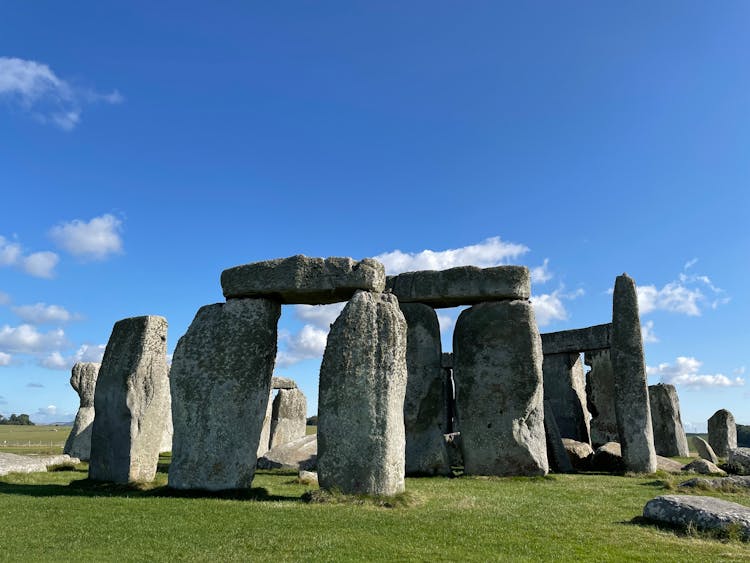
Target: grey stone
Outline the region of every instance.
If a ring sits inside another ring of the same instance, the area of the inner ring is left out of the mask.
[[[676,389],[673,385],[660,383],[648,387],[655,450],[658,455],[672,457],[677,456],[686,457],[690,455],[686,435],[681,421],[679,401]]]
[[[585,377],[580,353],[563,353],[561,354],[545,354],[543,358],[544,396],[550,405],[562,437],[582,442],[590,442],[589,414],[586,403]]]
[[[548,469],[544,423],[542,360],[541,344],[532,306],[528,301],[507,301],[479,304],[463,311],[456,322],[453,347],[457,407],[462,439],[465,470],[466,474],[493,475],[545,475]]]
[[[691,462],[683,467],[683,471],[704,474],[711,474],[726,475],[726,472],[721,469],[716,465],[708,460],[700,458]]]
[[[750,476],[730,476],[710,479],[706,478],[694,478],[681,483],[678,487],[695,488],[730,491],[734,489],[750,489]]]
[[[697,436],[693,436],[692,438],[694,446],[699,456],[700,457],[709,461],[715,464],[718,463],[718,458],[710,445],[703,439]]]
[[[304,437],[306,433],[307,407],[306,397],[300,389],[280,389],[272,402],[272,416],[270,432],[270,449],[298,439]]]
[[[89,460],[91,445],[91,435],[95,413],[94,402],[95,390],[100,364],[89,362],[84,363],[78,362],[72,368],[70,383],[79,395],[80,403],[73,426],[64,446],[63,453],[84,460]]]
[[[317,472],[302,470],[300,470],[298,474],[298,479],[301,484],[311,485],[318,486],[318,477]]]
[[[608,442],[595,450],[592,460],[592,468],[599,471],[612,472],[622,472],[625,468],[622,456],[621,447],[619,443],[615,442]]]
[[[294,389],[298,387],[295,381],[289,378],[278,376],[272,376],[272,389]]]
[[[530,274],[528,268],[521,266],[500,266],[484,269],[473,266],[462,266],[444,270],[415,271],[388,277],[386,287],[403,303],[422,303],[437,308],[451,307],[503,300],[529,299],[530,293]]]
[[[171,410],[171,391],[168,386],[167,393],[167,407],[166,405],[167,414],[160,444],[159,452],[171,452],[172,447],[173,429],[173,424]],[[166,384],[169,386],[169,377]],[[169,374],[169,366],[168,368],[168,376]]]
[[[577,353],[601,350],[610,348],[612,323],[608,323],[584,328],[541,334],[543,353],[548,354]]]
[[[611,356],[615,385],[615,409],[625,470],[640,473],[652,473],[657,469],[649,401],[641,328],[635,282],[626,273],[616,278],[613,299],[613,317],[611,343]]]
[[[565,438],[562,441],[569,460],[573,468],[579,471],[586,471],[591,469],[594,455],[594,451],[588,443],[581,442]]]
[[[267,451],[262,457],[258,458],[257,466],[260,469],[314,470],[317,466],[318,442],[316,435],[307,435],[290,442],[281,445]]]
[[[105,350],[95,389],[95,415],[92,432],[89,472],[89,478],[96,481],[109,481],[117,483],[150,482],[155,478],[161,442],[168,415],[169,385],[166,357],[167,337],[167,320],[159,316],[143,316],[120,320],[115,325]]]
[[[730,450],[727,459],[727,465],[731,472],[741,475],[750,475],[750,448],[746,448],[737,448]]]
[[[601,351],[586,352],[584,356],[585,364],[591,367],[590,371],[586,374],[586,385],[587,407],[592,417],[590,421],[590,427],[591,443],[595,448],[609,442],[615,442],[619,440],[615,411],[614,394],[614,377],[609,350],[599,350]]]
[[[453,354],[449,352],[443,352],[441,358],[441,364],[444,369],[452,369],[453,367]]]
[[[270,446],[271,429],[273,410],[273,403],[275,392],[275,390],[271,389],[263,419],[256,453],[256,457],[259,458],[269,450]]]
[[[460,432],[446,433],[444,436],[450,467],[463,467],[464,464],[462,451],[461,436]]]
[[[175,350],[171,372],[172,405],[174,428],[172,459],[169,471],[169,486],[178,489],[224,490],[249,487],[254,476],[260,432],[269,400],[271,381],[276,353],[277,323],[280,313],[280,304],[266,299],[237,299],[200,308],[186,333],[179,341]]]
[[[553,413],[549,401],[544,400],[544,423],[546,439],[548,462],[551,469],[559,473],[567,473],[572,472],[574,468],[568,456]]]
[[[260,297],[272,299],[284,303],[307,304],[327,304],[346,301],[352,297],[357,290],[383,291],[385,287],[385,270],[382,264],[372,259],[365,259],[359,262],[349,258],[332,257],[328,258],[313,258],[300,255],[290,257],[246,264],[224,270],[221,275],[221,283],[224,295],[227,299],[236,298]]]
[[[735,503],[712,497],[688,495],[664,495],[651,500],[645,505],[643,513],[644,518],[669,525],[683,527],[693,526],[700,530],[722,530],[726,531],[731,528],[737,528],[745,539],[750,539],[750,508]]]
[[[405,470],[407,475],[425,474],[430,475],[450,475],[450,466],[444,438],[444,427],[447,420],[444,373],[441,363],[441,344],[439,324],[435,310],[428,306],[416,303],[399,305],[407,323],[407,350],[406,355],[408,375],[404,407],[404,420],[406,445]]]
[[[51,467],[63,465],[77,465],[81,460],[66,454],[49,456],[29,456],[0,452],[0,476],[6,475],[12,473],[26,473],[45,472]]]
[[[320,486],[324,489],[337,489],[346,494],[396,495],[404,490],[405,444],[403,409],[407,380],[406,350],[407,346],[407,325],[394,295],[358,291],[345,307],[331,328],[321,366],[319,383],[318,468]]]
[[[663,456],[657,455],[657,469],[663,471],[671,473],[681,473],[683,470],[683,465],[682,463]]]
[[[726,457],[731,449],[737,448],[737,433],[735,419],[732,413],[725,409],[720,409],[711,416],[708,420],[708,441],[716,454],[720,457]]]

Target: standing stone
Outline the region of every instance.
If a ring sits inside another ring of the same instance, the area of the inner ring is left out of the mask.
[[[143,316],[120,320],[115,324],[104,354],[95,390],[95,416],[93,424],[89,476],[93,480],[120,483],[152,481],[155,477],[161,440],[166,423],[169,387],[166,358],[167,320],[159,316]]]
[[[86,363],[78,362],[73,366],[70,381],[71,386],[76,390],[80,399],[80,405],[71,431],[64,446],[64,453],[82,460],[89,460],[90,455],[92,427],[95,413],[94,402],[96,383],[100,367],[100,363]]]
[[[613,297],[613,315],[611,345],[611,355],[615,385],[615,409],[625,471],[640,473],[653,473],[657,468],[650,411],[642,337],[635,281],[624,273],[616,279]]]
[[[171,408],[171,391],[168,387],[167,398],[167,404],[166,408],[167,414],[164,428],[160,445],[160,452],[171,452],[172,446],[173,430],[173,426]],[[169,387],[169,376],[166,383]],[[168,366],[168,377],[169,375],[169,368]]]
[[[590,443],[589,413],[586,404],[585,378],[580,353],[561,353],[559,354],[548,354],[543,356],[544,395],[554,414],[561,437],[573,439],[580,442]]]
[[[669,384],[656,384],[648,387],[651,414],[653,429],[655,450],[658,455],[670,457],[676,456],[689,457],[689,451],[686,434],[681,421],[678,395],[674,386]]]
[[[440,331],[436,312],[429,305],[415,304],[399,304],[407,323],[407,350],[406,354],[408,375],[404,408],[404,419],[406,442],[405,474],[449,475],[451,471],[444,436],[444,426],[447,420],[446,407],[446,380],[442,364]]]
[[[708,442],[718,456],[723,457],[728,456],[730,450],[737,448],[737,433],[735,419],[731,412],[725,409],[720,409],[708,419]]]
[[[591,443],[595,448],[610,442],[615,442],[619,440],[619,436],[615,411],[614,390],[614,377],[610,355],[610,349],[586,352],[584,358],[585,364],[592,367],[586,376],[586,384],[587,406],[591,416],[590,425]]]
[[[345,307],[331,328],[321,367],[319,386],[318,461],[319,482],[322,489],[337,489],[346,494],[396,495],[404,490],[405,444],[403,409],[407,380],[406,350],[407,346],[407,325],[396,298],[391,295],[358,291]]]
[[[272,416],[270,432],[270,450],[274,448],[306,436],[307,405],[306,398],[301,389],[295,388],[293,389],[280,389],[272,402]]]
[[[715,464],[718,463],[718,458],[710,444],[703,439],[698,436],[693,436],[693,444],[700,458],[707,460]]]
[[[270,447],[271,426],[272,420],[274,395],[276,391],[272,388],[271,388],[263,419],[256,453],[256,457],[259,458],[269,451]]]
[[[238,299],[202,307],[175,349],[171,373],[172,405],[174,428],[172,459],[169,471],[169,486],[178,489],[224,490],[249,487],[254,476],[259,438],[268,402],[276,352],[277,322],[280,315],[280,303],[264,299]]]
[[[529,302],[520,300],[479,304],[463,311],[458,318],[454,332],[454,380],[456,387],[457,407],[462,439],[465,473],[484,475],[545,475],[548,469],[544,424],[542,357],[542,348],[532,306]]]
[[[573,472],[573,466],[568,455],[551,407],[549,401],[544,400],[544,412],[545,414],[544,423],[546,438],[548,460],[551,467],[555,472],[562,473],[566,473]]]

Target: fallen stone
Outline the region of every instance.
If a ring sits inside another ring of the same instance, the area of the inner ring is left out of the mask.
[[[692,438],[694,446],[699,456],[700,457],[709,461],[714,464],[718,464],[718,458],[710,445],[703,439],[697,436],[693,436]]]
[[[608,442],[595,450],[592,460],[592,469],[599,471],[618,473],[625,470],[625,466],[622,458],[621,447],[619,443],[615,442]]]
[[[737,528],[744,539],[750,539],[750,508],[735,503],[712,497],[688,495],[664,495],[651,500],[645,505],[643,513],[644,518],[673,526],[685,527],[692,526],[698,529],[711,531],[720,530],[725,532],[732,528]]]
[[[577,353],[609,349],[611,344],[611,334],[612,324],[608,323],[584,328],[541,334],[543,353],[546,354]]]
[[[568,473],[573,472],[574,468],[569,458],[564,445],[564,441],[560,434],[553,411],[548,400],[544,400],[544,422],[547,450],[548,461],[550,469],[558,473]]]
[[[304,484],[318,486],[318,477],[317,472],[310,471],[300,470],[298,474],[298,479],[301,484]]]
[[[306,398],[301,389],[280,389],[272,402],[272,416],[270,434],[270,449],[298,439],[304,437],[306,433],[307,404]]]
[[[407,382],[407,325],[395,296],[357,291],[331,327],[320,371],[318,411],[318,468],[320,487],[328,490],[337,489],[346,494],[394,495],[404,491],[405,441],[403,408]]]
[[[545,402],[549,404],[561,436],[567,438],[586,443],[590,441],[589,413],[586,404],[585,378],[580,353],[562,353],[560,354],[544,354],[543,359],[543,369]]]
[[[727,461],[727,466],[733,473],[741,475],[750,475],[750,448],[743,448],[730,449]]]
[[[647,380],[637,296],[635,281],[624,273],[616,279],[613,297],[613,316],[611,342],[611,355],[615,384],[615,409],[624,465],[626,470],[638,473],[652,473],[657,469],[647,385]]]
[[[64,446],[63,453],[84,460],[89,460],[91,445],[91,435],[95,413],[94,402],[96,382],[100,367],[100,363],[78,362],[72,368],[70,383],[79,396],[80,404],[73,426]]]
[[[296,382],[290,378],[279,376],[272,376],[272,389],[293,389],[297,388]]]
[[[592,368],[586,375],[587,408],[592,417],[590,421],[590,427],[591,443],[595,448],[609,442],[618,442],[619,436],[615,412],[614,393],[614,378],[609,349],[584,353],[584,363]]]
[[[541,344],[532,306],[528,301],[506,301],[479,304],[461,312],[454,329],[454,381],[456,386],[457,408],[460,421],[465,473],[477,475],[546,475],[548,468],[544,423],[542,360]]]
[[[155,477],[161,443],[169,411],[169,384],[166,358],[167,336],[167,320],[159,316],[142,316],[120,320],[115,325],[105,350],[95,389],[95,416],[92,428],[89,477],[93,481],[110,481],[115,483],[150,482]]]
[[[508,300],[529,299],[530,293],[530,274],[528,268],[521,266],[500,266],[484,269],[473,266],[463,266],[444,270],[435,270],[408,272],[388,277],[386,286],[398,299],[400,303],[422,303],[437,308],[453,307],[461,305],[472,305],[485,302]]]
[[[682,471],[703,474],[711,474],[726,475],[726,472],[713,463],[705,459],[695,459],[695,460],[684,466]]]
[[[316,435],[309,435],[284,444],[267,451],[262,457],[258,458],[257,467],[260,469],[274,469],[303,470],[309,471],[317,468],[318,441]]]
[[[566,438],[563,438],[562,442],[570,462],[575,470],[580,471],[587,471],[591,469],[593,464],[594,451],[589,444]]]
[[[65,465],[77,465],[81,460],[66,454],[50,456],[29,456],[0,452],[0,476],[12,473],[23,473],[46,472],[50,467]]]
[[[657,469],[663,471],[670,473],[681,473],[683,470],[683,465],[682,463],[663,456],[657,455]]]
[[[670,457],[678,456],[685,457],[689,456],[689,450],[686,435],[681,421],[678,395],[675,386],[661,383],[648,387],[655,450],[658,455]]]
[[[221,283],[224,295],[227,299],[238,298],[269,298],[283,303],[306,304],[316,305],[335,303],[349,300],[357,290],[380,292],[385,289],[385,270],[382,264],[372,259],[365,259],[359,262],[349,258],[312,258],[301,255],[290,257],[246,264],[224,270],[221,275]]]
[[[266,299],[235,299],[227,302],[201,307],[184,336],[179,341],[175,350],[171,372],[172,405],[174,428],[172,458],[168,478],[169,487],[177,489],[226,490],[250,487],[254,476],[260,433],[269,400],[271,381],[276,353],[277,323],[280,313],[280,304]]]
[[[711,416],[708,420],[708,442],[718,457],[727,457],[730,450],[737,448],[737,433],[735,419],[731,412],[725,409],[720,409]]]
[[[750,476],[730,476],[710,479],[706,478],[694,478],[684,482],[679,485],[681,487],[720,490],[745,489],[750,489]]]
[[[464,464],[462,451],[461,436],[460,432],[446,433],[444,436],[450,467],[463,467]]]

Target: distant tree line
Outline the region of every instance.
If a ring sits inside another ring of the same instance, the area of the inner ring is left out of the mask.
[[[739,447],[750,447],[750,425],[737,425],[737,442]]]
[[[34,425],[34,423],[29,419],[29,415],[25,414],[21,414],[17,415],[12,413],[9,418],[5,418],[1,413],[0,415],[0,425]]]
[[[318,417],[319,416],[315,415],[308,418],[306,424],[309,426],[317,426],[318,422]]]

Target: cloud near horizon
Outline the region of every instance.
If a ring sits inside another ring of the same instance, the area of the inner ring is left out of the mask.
[[[720,388],[744,386],[744,378],[738,376],[732,379],[722,374],[700,374],[702,362],[693,357],[676,357],[675,364],[661,363],[656,367],[647,366],[647,375],[660,378],[660,382],[697,389],[709,387],[716,387]]]
[[[707,306],[713,309],[728,303],[730,299],[724,290],[714,285],[711,279],[704,275],[691,274],[687,271],[697,263],[697,258],[687,262],[683,270],[679,275],[677,280],[672,281],[659,288],[654,285],[637,286],[637,291],[640,315],[645,315],[655,311],[664,311],[698,317]]]

